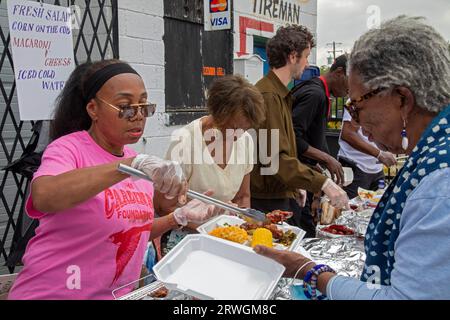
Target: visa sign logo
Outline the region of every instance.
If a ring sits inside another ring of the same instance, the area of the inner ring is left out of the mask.
[[[228,25],[228,21],[227,17],[219,17],[211,19],[211,25],[214,26],[221,26]]]

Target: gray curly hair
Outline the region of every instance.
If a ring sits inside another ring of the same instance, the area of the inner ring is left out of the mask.
[[[432,112],[441,112],[450,102],[450,46],[436,30],[422,22],[423,17],[410,17],[403,15],[383,23],[379,29],[373,29],[362,35],[354,45],[349,60],[349,72],[356,70],[360,75],[365,86],[369,89],[373,90],[377,88],[393,88],[397,86],[405,86],[413,92],[418,106]]]

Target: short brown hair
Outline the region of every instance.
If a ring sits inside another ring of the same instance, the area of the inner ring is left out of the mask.
[[[315,45],[314,38],[312,34],[306,27],[297,25],[291,25],[284,27],[280,27],[277,31],[274,37],[271,38],[267,43],[266,51],[269,62],[270,68],[280,68],[286,66],[289,55],[293,52],[297,52],[300,56],[303,51],[309,47],[313,48]]]
[[[243,77],[239,75],[229,75],[217,79],[213,83],[208,92],[207,108],[214,119],[218,126],[225,124],[229,118],[240,112],[249,120],[253,128],[257,128],[265,119],[264,100],[259,90]]]

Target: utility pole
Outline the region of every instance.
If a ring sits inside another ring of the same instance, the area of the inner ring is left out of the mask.
[[[333,58],[335,61],[336,57],[336,52],[342,52],[343,54],[343,50],[336,50],[336,45],[342,45],[343,43],[333,41],[332,43],[327,43],[327,46],[332,46],[333,49],[328,51],[328,53],[333,53]]]

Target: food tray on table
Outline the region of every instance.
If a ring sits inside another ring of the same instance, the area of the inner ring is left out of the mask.
[[[284,250],[295,251],[304,237],[306,233],[305,231],[297,227],[289,225],[283,222],[282,224],[274,224],[266,225],[273,235],[273,247],[280,250]],[[250,246],[251,242],[252,227],[258,227],[255,225],[251,225],[244,220],[236,216],[225,215],[221,215],[214,218],[197,228],[197,231],[202,234],[209,234],[214,230],[218,228],[238,226],[243,228],[247,233],[247,240],[242,239],[242,245]],[[239,231],[243,233],[243,231],[237,230]]]
[[[119,288],[115,289],[112,293],[115,300],[192,300],[192,297],[190,297],[174,290],[168,290],[162,282],[157,280],[153,273]],[[118,297],[118,294],[122,289],[127,287],[134,287],[134,290],[128,293]],[[139,283],[144,283],[144,285],[140,286]]]
[[[265,300],[269,298],[285,270],[283,266],[273,260],[254,253],[252,249],[233,242],[202,234],[187,236],[154,266],[153,270],[158,280],[162,281],[169,290],[175,290],[199,299],[244,300]]]
[[[374,211],[374,209],[367,209],[360,211],[344,211],[340,217],[336,219],[335,224],[344,225],[355,231],[358,236],[365,236],[369,224]]]
[[[358,190],[358,196],[359,200],[365,203],[367,207],[373,208],[377,208],[378,203],[382,197],[382,195],[377,193],[376,191],[367,190],[359,187]]]
[[[344,225],[332,224],[330,225],[317,225],[316,230],[318,239],[319,238],[333,238],[350,237],[354,237],[358,236],[357,232],[354,230]]]

